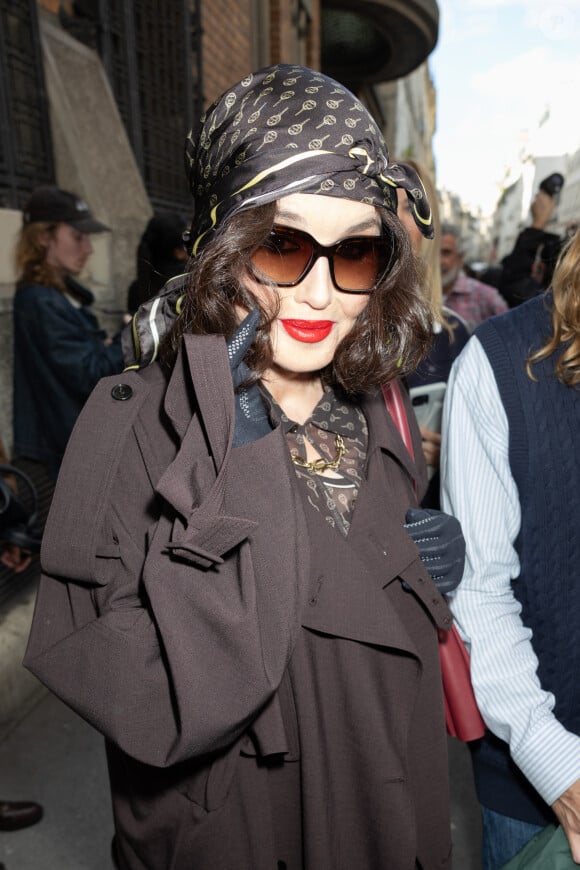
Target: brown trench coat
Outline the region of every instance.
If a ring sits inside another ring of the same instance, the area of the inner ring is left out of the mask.
[[[368,479],[361,489],[348,539],[328,527],[304,501],[279,427],[258,442],[232,450],[233,395],[223,339],[186,337],[168,386],[159,367],[100,381],[76,425],[59,479],[43,545],[41,583],[25,665],[69,705],[106,736],[120,863],[123,870],[426,870],[449,867],[450,845],[446,747],[435,626],[450,627],[450,614],[422,566],[415,546],[402,527],[416,472],[378,394],[362,404],[369,423]]]

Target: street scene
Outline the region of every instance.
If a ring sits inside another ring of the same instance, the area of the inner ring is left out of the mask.
[[[570,0],[550,6],[543,0],[181,0],[0,0],[0,870],[512,870],[551,865],[547,852],[580,866],[580,645],[575,643],[580,597],[580,134],[570,98],[580,87],[580,12]]]

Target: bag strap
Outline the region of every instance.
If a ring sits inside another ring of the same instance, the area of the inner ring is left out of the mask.
[[[394,380],[387,384],[382,386],[382,392],[386,407],[413,462],[415,461],[414,449],[406,410],[401,391],[400,381]],[[416,495],[416,483],[413,481],[413,489]]]

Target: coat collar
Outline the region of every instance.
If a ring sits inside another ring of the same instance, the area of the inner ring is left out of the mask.
[[[219,394],[212,397],[213,403],[221,397],[221,406],[231,424],[233,417],[233,386],[228,391],[228,385],[231,381],[224,337],[217,335],[200,336],[186,335],[182,340],[165,395],[164,408],[178,436],[182,439],[200,402],[209,399],[208,392],[219,381]],[[201,379],[201,389],[195,389],[194,383],[200,375]]]

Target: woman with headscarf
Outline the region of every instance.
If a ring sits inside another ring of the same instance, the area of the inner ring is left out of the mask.
[[[427,344],[429,317],[417,285],[408,239],[396,216],[396,187],[401,184],[417,203],[417,222],[430,233],[429,207],[415,173],[390,161],[377,125],[355,96],[333,80],[307,68],[279,65],[249,76],[222,96],[206,113],[199,136],[187,142],[187,169],[196,206],[190,236],[192,267],[134,317],[135,371],[101,381],[87,405],[67,451],[44,541],[43,576],[26,661],[28,668],[106,736],[116,828],[115,857],[121,870],[283,870],[406,870],[447,868],[450,850],[446,748],[436,627],[450,628],[449,613],[413,538],[429,538],[404,522],[425,484],[424,468],[414,466],[377,388],[415,367]],[[439,581],[454,570],[442,564],[431,571]],[[417,456],[420,436],[410,420]]]

